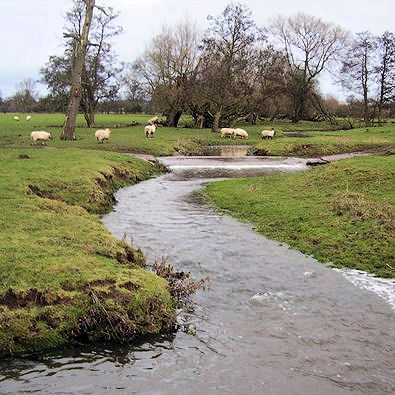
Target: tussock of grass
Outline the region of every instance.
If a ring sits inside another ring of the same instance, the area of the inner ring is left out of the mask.
[[[362,193],[343,192],[334,196],[332,205],[333,207],[333,211],[338,215],[343,215],[348,213],[352,216],[362,221],[367,220],[373,220],[390,232],[395,232],[395,213],[393,207],[387,204],[379,204],[367,199]]]
[[[287,243],[291,246],[323,262],[329,262],[334,265],[359,269],[385,277],[395,277],[394,261],[395,255],[394,209],[395,203],[394,187],[395,171],[395,156],[373,156],[356,158],[334,162],[329,165],[311,169],[305,172],[255,178],[223,181],[208,184],[204,190],[209,202],[240,219],[253,223],[258,231],[272,239]]]
[[[120,186],[150,177],[157,171],[150,163],[121,155],[96,151],[70,149],[66,150],[32,149],[24,152],[29,158],[19,159],[20,150],[4,150],[0,152],[1,167],[0,172],[0,270],[2,274],[0,278],[0,355],[41,351],[82,341],[109,340],[128,341],[137,334],[156,333],[166,330],[174,324],[174,301],[169,292],[165,281],[144,268],[145,262],[142,252],[116,239],[101,225],[98,215],[107,211],[114,201],[112,193]]]

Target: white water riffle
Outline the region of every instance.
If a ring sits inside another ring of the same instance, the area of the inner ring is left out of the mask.
[[[379,278],[362,271],[356,270],[339,269],[335,269],[343,274],[346,279],[359,288],[368,290],[373,292],[388,303],[395,312],[395,280],[389,279]]]
[[[204,165],[170,165],[168,169],[176,171],[178,170],[197,169],[230,169],[235,170],[254,169],[270,169],[270,168],[282,170],[301,170],[307,167],[303,164],[274,164],[276,163],[268,164],[232,164],[220,163],[222,164]]]

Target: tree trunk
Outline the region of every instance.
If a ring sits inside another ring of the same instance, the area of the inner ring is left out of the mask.
[[[86,0],[86,7],[85,18],[81,37],[75,39],[75,44],[73,52],[72,77],[72,82],[71,95],[68,107],[65,125],[61,137],[62,140],[75,140],[75,125],[81,99],[81,78],[88,42],[89,31],[93,15],[93,11],[95,4],[95,0]]]
[[[364,123],[366,127],[369,127],[370,125],[369,112],[368,100],[368,96],[367,89],[364,89],[364,96],[363,111]]]
[[[294,115],[292,121],[293,123],[297,123],[301,120],[303,119],[306,114],[306,110],[307,92],[303,89],[301,90],[300,90],[297,96],[294,101]]]
[[[378,107],[378,111],[377,115],[378,123],[379,126],[382,126],[382,110],[383,106],[381,102],[379,102]]]
[[[182,111],[180,110],[177,111],[171,110],[167,116],[167,126],[170,127],[177,127],[179,120],[182,114]]]
[[[213,132],[217,132],[219,128],[219,123],[221,115],[221,110],[220,110],[215,113],[212,126],[212,130]]]
[[[250,115],[250,121],[252,125],[256,125],[257,121],[258,115],[256,112],[252,112]]]
[[[199,115],[197,119],[197,121],[195,125],[196,128],[201,129],[203,128],[204,121],[204,117],[203,115]]]
[[[90,128],[94,127],[95,123],[95,117],[94,112],[91,108],[90,105],[87,110],[88,111],[84,111],[84,115],[87,125],[88,128]]]
[[[86,91],[82,94],[81,105],[84,113],[84,117],[86,121],[88,129],[89,128],[94,127],[95,123],[95,105],[94,98],[85,97],[88,96]]]

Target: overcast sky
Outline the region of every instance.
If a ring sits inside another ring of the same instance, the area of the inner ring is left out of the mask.
[[[47,61],[50,55],[62,53],[61,47],[65,13],[71,6],[72,0],[0,0],[0,46],[1,50],[0,71],[0,91],[3,98],[15,94],[17,83],[26,78],[39,79],[39,70]],[[226,0],[97,0],[96,3],[111,6],[121,12],[118,22],[125,32],[114,40],[114,47],[121,61],[132,61],[141,53],[145,45],[159,30],[163,23],[169,24],[181,19],[186,15],[204,29],[207,25],[207,15],[218,15],[230,1]],[[395,0],[248,0],[239,2],[246,4],[251,10],[258,26],[263,27],[274,16],[280,14],[286,16],[292,15],[300,11],[321,18],[326,21],[335,23],[354,33],[367,30],[376,35],[381,35],[385,30],[395,32]],[[323,93],[334,93],[339,95],[339,89],[332,84],[329,78],[324,78],[322,82]],[[45,92],[44,87],[40,87],[40,92]]]

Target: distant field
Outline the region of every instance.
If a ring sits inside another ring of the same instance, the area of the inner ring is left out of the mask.
[[[250,151],[262,155],[308,156],[342,152],[348,152],[387,146],[395,144],[395,124],[390,123],[382,127],[366,128],[344,131],[333,131],[334,126],[324,122],[311,122],[303,121],[295,125],[286,120],[264,123],[252,126],[248,125],[239,125],[248,131],[250,139],[246,140],[221,139],[218,133],[214,133],[209,129],[196,129],[182,127],[191,123],[191,119],[187,117],[182,117],[179,128],[171,128],[159,127],[153,139],[146,139],[144,133],[144,123],[154,115],[150,114],[96,114],[96,127],[91,129],[85,127],[85,121],[82,115],[78,116],[76,134],[77,140],[73,142],[59,140],[64,119],[64,114],[32,114],[32,121],[26,121],[24,114],[17,114],[20,118],[19,123],[13,120],[14,114],[0,114],[0,148],[11,147],[25,148],[30,147],[30,134],[32,130],[43,130],[50,131],[56,139],[50,142],[48,146],[57,147],[109,150],[109,151],[150,153],[156,155],[169,155],[177,153],[186,154],[193,153],[197,154],[201,153],[205,145],[251,145]],[[260,130],[271,127],[279,128],[283,131],[303,132],[297,136],[289,136],[277,137],[272,141],[261,141],[260,136]],[[113,129],[109,143],[97,144],[94,135],[95,129],[106,127]],[[126,127],[132,121],[139,122],[140,126]]]

